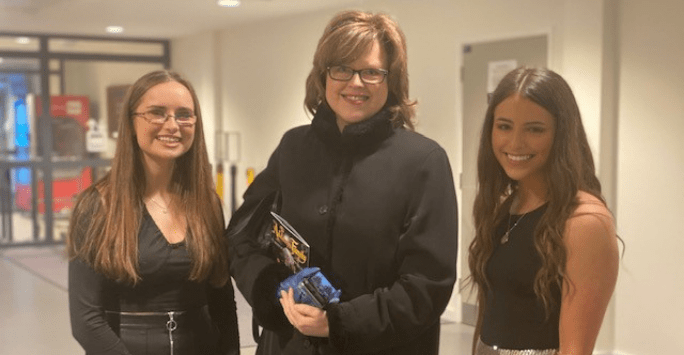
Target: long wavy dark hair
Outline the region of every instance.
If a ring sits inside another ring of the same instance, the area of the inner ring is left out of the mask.
[[[405,36],[396,22],[387,15],[381,13],[375,14],[358,11],[346,11],[338,14],[330,21],[318,43],[313,62],[313,67],[306,81],[305,107],[310,113],[314,114],[321,103],[325,101],[327,67],[346,64],[358,59],[372,47],[374,41],[378,40],[383,47],[388,59],[388,85],[389,93],[386,105],[392,113],[391,119],[394,127],[404,127],[413,131],[416,101],[409,99],[409,83],[407,65],[407,56]]]
[[[142,153],[135,137],[133,115],[143,96],[149,89],[159,84],[172,81],[178,82],[187,88],[192,97],[197,118],[193,143],[190,150],[176,160],[171,182],[174,193],[181,197],[179,205],[188,222],[188,233],[185,240],[192,262],[189,278],[193,280],[209,279],[215,286],[221,286],[228,280],[227,265],[227,247],[222,237],[224,225],[221,203],[215,191],[203,131],[202,116],[197,96],[191,84],[177,73],[166,70],[149,72],[137,80],[129,90],[125,99],[119,124],[116,150],[110,171],[101,179],[83,192],[78,199],[71,217],[67,245],[70,258],[80,257],[97,271],[114,280],[135,284],[140,278],[138,271],[138,235],[143,209],[142,200],[146,183],[142,160]]]
[[[492,135],[495,108],[505,99],[517,93],[547,110],[555,118],[555,133],[545,172],[545,178],[548,189],[546,210],[535,230],[534,243],[542,262],[542,268],[537,272],[534,284],[534,292],[542,302],[548,315],[553,307],[558,307],[552,296],[553,289],[561,289],[565,271],[567,250],[563,242],[563,233],[566,222],[578,205],[577,196],[579,191],[585,191],[605,203],[601,193],[601,185],[595,173],[594,163],[577,104],[571,89],[565,80],[558,74],[548,69],[520,67],[507,74],[501,81],[492,95],[486,114],[482,130],[478,155],[478,188],[473,210],[476,232],[475,238],[469,248],[469,263],[471,278],[478,292],[479,313],[476,329],[476,339],[478,338],[485,306],[484,300],[489,284],[485,270],[494,248],[493,236],[497,225],[501,223],[510,208],[517,190],[517,182],[509,178],[495,157],[492,146]]]

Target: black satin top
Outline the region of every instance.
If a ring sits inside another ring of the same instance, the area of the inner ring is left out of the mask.
[[[115,296],[114,304],[106,305],[104,309],[124,311],[157,311],[190,310],[199,308],[207,304],[205,284],[189,280],[189,273],[191,269],[191,261],[184,243],[170,244],[163,235],[145,209],[139,235],[139,272],[142,280],[134,287],[124,284],[110,283],[113,292],[109,295]]]
[[[191,259],[184,242],[170,245],[145,208],[144,209],[138,238],[139,266],[138,270],[141,279],[135,286],[128,284],[114,281],[97,272],[89,265],[81,259],[74,259],[69,262],[69,291],[72,332],[87,354],[130,354],[105,317],[105,311],[124,312],[155,312],[200,310],[204,306],[208,306],[211,319],[206,320],[215,324],[221,333],[220,340],[221,354],[239,354],[239,344],[234,293],[231,281],[221,288],[214,288],[205,281],[200,282],[187,279],[191,268]],[[77,239],[84,238],[78,234]]]
[[[487,264],[486,271],[491,287],[486,294],[484,314],[480,339],[486,344],[505,349],[551,349],[559,347],[559,320],[561,292],[557,286],[552,292],[555,306],[547,316],[543,303],[534,293],[534,280],[537,272],[541,267],[541,259],[534,246],[534,229],[546,210],[546,204],[535,210],[527,213],[511,231],[507,243],[501,244],[502,236],[520,219],[521,215],[510,216],[506,215],[493,236],[495,244],[493,253]]]

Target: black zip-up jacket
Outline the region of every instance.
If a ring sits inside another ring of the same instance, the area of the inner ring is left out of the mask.
[[[267,167],[256,178],[244,195],[244,204],[235,212],[227,231],[231,244],[231,273],[265,330],[260,343],[260,354],[437,354],[439,345],[439,319],[450,298],[456,277],[458,221],[456,196],[452,174],[446,153],[437,143],[417,133],[393,127],[386,109],[367,120],[347,126],[341,134],[331,109],[324,103],[314,117],[312,124],[295,128],[287,132],[270,158]],[[330,332],[330,338],[305,337],[291,327],[275,297],[277,284],[288,276],[287,270],[265,255],[254,241],[256,236],[244,228],[260,201],[279,188],[282,198],[280,213],[311,245],[310,266],[318,266],[334,285],[342,290],[341,303],[326,307]]]

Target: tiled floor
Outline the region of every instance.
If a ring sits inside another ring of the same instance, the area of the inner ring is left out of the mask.
[[[69,322],[67,292],[67,264],[62,247],[23,247],[19,248],[0,249],[0,355],[40,355],[83,354],[83,351],[71,335]],[[473,330],[471,326],[445,321],[442,327],[440,354],[469,354]],[[238,312],[243,355],[254,355],[255,345],[251,337],[251,312],[249,306],[238,293]]]

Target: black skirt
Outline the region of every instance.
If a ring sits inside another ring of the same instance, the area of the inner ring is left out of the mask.
[[[199,309],[187,311],[161,312],[106,312],[108,322],[113,330],[120,338],[128,350],[134,355],[193,355],[218,354],[218,330],[212,323],[206,306]]]

